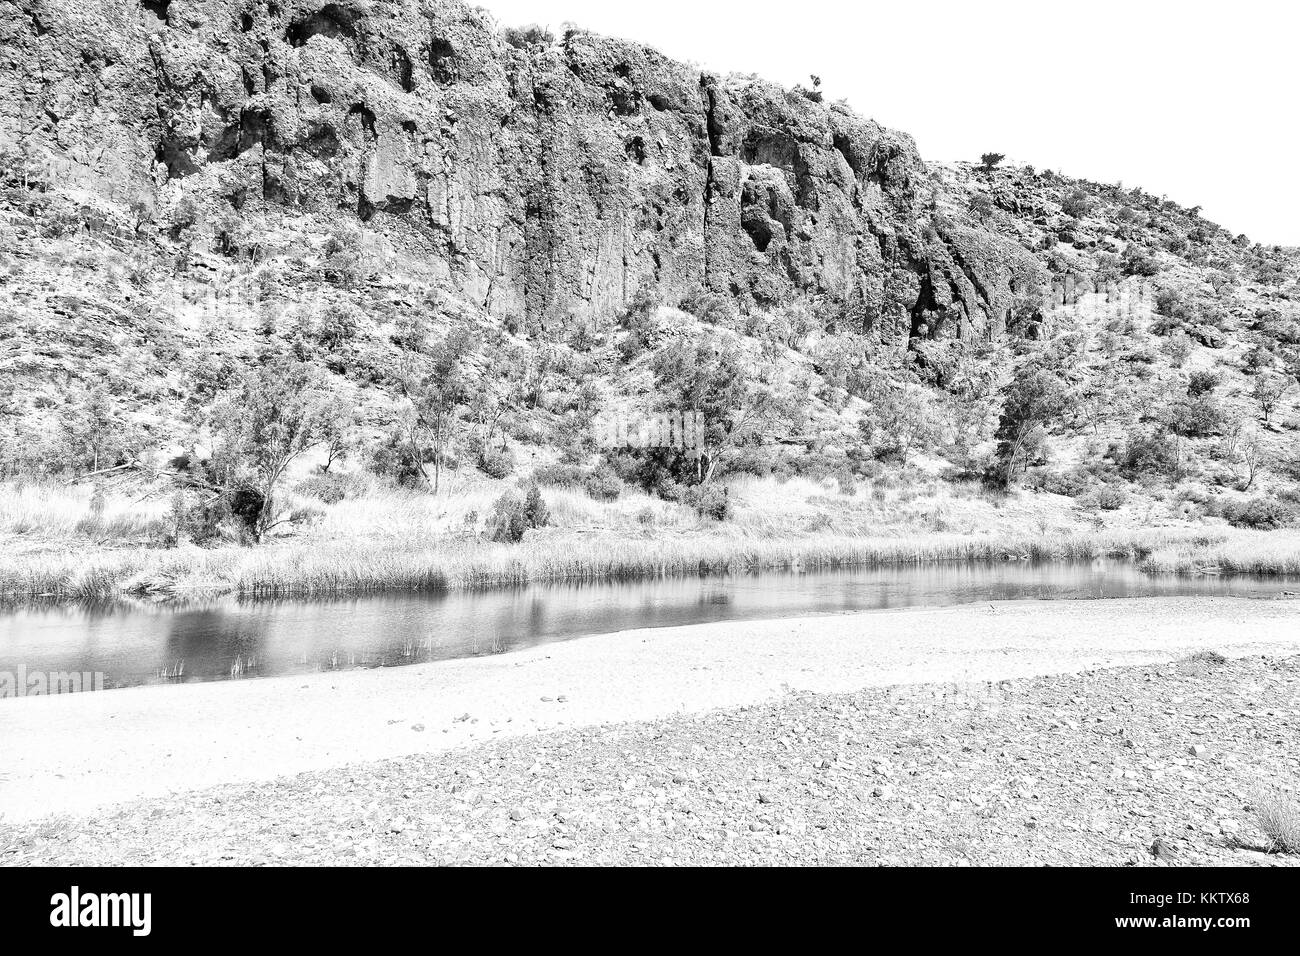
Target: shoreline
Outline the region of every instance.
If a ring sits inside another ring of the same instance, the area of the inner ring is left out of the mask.
[[[1300,652],[1300,611],[1288,603],[1233,598],[1119,598],[1102,601],[1002,602],[645,629],[590,636],[501,655],[388,668],[263,678],[253,681],[134,687],[107,692],[0,701],[0,736],[7,742],[0,782],[0,823],[30,820],[51,814],[91,812],[114,803],[342,767],[421,753],[439,753],[503,737],[527,737],[554,729],[607,726],[763,703],[797,692],[844,693],[871,687],[934,683],[976,683],[1163,661],[1208,649],[1227,655]]]
[[[1105,530],[1059,534],[917,534],[864,537],[817,536],[762,539],[717,535],[637,539],[553,535],[514,545],[462,541],[435,547],[401,548],[373,542],[291,540],[254,547],[156,549],[146,547],[42,552],[0,559],[0,613],[26,605],[130,599],[166,604],[199,598],[231,596],[255,600],[391,593],[498,589],[536,583],[649,579],[782,570],[815,570],[972,562],[1085,560],[1100,557],[1129,558],[1149,573],[1198,574],[1198,555],[1209,555],[1221,564],[1210,573],[1300,574],[1300,536],[1281,533],[1228,534],[1220,529]],[[1256,553],[1271,549],[1268,560]]]

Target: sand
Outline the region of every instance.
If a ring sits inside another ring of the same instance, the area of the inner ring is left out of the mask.
[[[458,747],[503,735],[525,735],[553,728],[620,723],[768,701],[794,690],[835,692],[909,683],[986,681],[1170,660],[1208,648],[1228,656],[1300,652],[1300,603],[1219,598],[1154,598],[1099,601],[1006,602],[637,630],[588,637],[509,654],[401,667],[202,684],[141,687],[107,692],[0,700],[0,821],[13,822],[53,814],[86,812],[124,801]]]

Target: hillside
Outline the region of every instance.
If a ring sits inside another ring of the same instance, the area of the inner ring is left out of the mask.
[[[21,560],[53,561],[49,575],[9,569],[8,591],[67,590],[66,549],[208,547],[285,538],[425,551],[475,540],[678,540],[1031,533],[1284,527],[1297,520],[1300,251],[1257,245],[1162,196],[1011,164],[927,165],[907,135],[880,127],[814,87],[785,90],[752,76],[715,76],[633,43],[583,33],[504,28],[459,2],[275,3],[185,0],[126,3],[4,0],[0,14],[6,68],[0,83],[0,475],[8,480],[0,533]],[[703,453],[598,447],[599,418],[687,410],[704,418]],[[121,572],[145,588],[169,577],[143,558]],[[551,505],[549,521],[519,510],[534,479]]]

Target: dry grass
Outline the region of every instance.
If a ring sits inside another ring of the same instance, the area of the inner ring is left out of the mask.
[[[0,538],[11,535],[33,538],[60,538],[79,537],[102,541],[135,541],[148,538],[160,532],[167,507],[165,499],[136,500],[125,496],[108,496],[102,512],[96,515],[90,504],[94,489],[88,485],[66,486],[50,482],[11,482],[0,483]]]
[[[516,546],[452,540],[435,547],[402,547],[367,541],[329,544],[309,540],[277,543],[258,548],[143,550],[108,554],[89,562],[75,553],[49,554],[0,564],[0,590],[13,597],[103,598],[120,592],[186,594],[207,591],[261,595],[319,595],[342,592],[500,587],[539,581],[621,579],[792,569],[981,561],[1075,559],[1109,555],[1137,556],[1171,541],[1168,532],[1124,532],[1042,537],[1033,535],[989,536],[917,534],[889,538],[819,536],[769,541],[717,536],[629,537],[546,534]]]
[[[482,532],[492,504],[509,482],[460,482],[454,492],[437,496],[378,485],[364,487],[362,496],[315,507],[319,520],[257,547],[161,548],[155,533],[166,503],[121,495],[105,507],[99,526],[119,533],[87,536],[90,489],[28,486],[0,499],[0,541],[26,541],[0,557],[0,597],[15,601],[46,595],[62,599],[110,598],[123,592],[174,595],[230,592],[261,596],[510,586],[539,581],[680,576],[766,570],[1005,560],[1047,560],[1192,552],[1222,544],[1223,534],[1185,527],[1096,529],[1044,496],[1002,499],[972,487],[898,483],[844,490],[833,482],[744,478],[729,484],[734,516],[721,524],[698,517],[691,509],[630,490],[614,502],[596,501],[575,488],[545,488],[553,524],[517,546],[483,541]]]
[[[1300,575],[1300,533],[1293,531],[1238,531],[1217,540],[1181,542],[1157,549],[1145,557],[1142,564],[1144,570],[1154,573],[1205,574],[1238,573],[1273,575]]]
[[[1300,855],[1300,804],[1287,795],[1277,791],[1256,794],[1252,799],[1258,825],[1268,841],[1267,851]]]

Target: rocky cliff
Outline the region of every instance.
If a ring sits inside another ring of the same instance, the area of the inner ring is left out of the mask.
[[[1033,255],[960,217],[936,227],[919,225],[935,187],[911,140],[807,91],[789,91],[751,77],[718,77],[628,42],[572,31],[563,37],[501,30],[487,15],[454,0],[313,0],[3,0],[0,15],[5,67],[0,83],[0,138],[45,155],[88,190],[120,203],[156,204],[161,217],[189,202],[208,220],[259,211],[328,220],[354,216],[400,251],[427,263],[439,281],[502,320],[545,324],[575,315],[596,319],[615,314],[644,289],[667,302],[702,293],[726,296],[744,311],[802,299],[845,329],[876,332],[884,342],[997,335],[1017,293],[1041,281]]]

